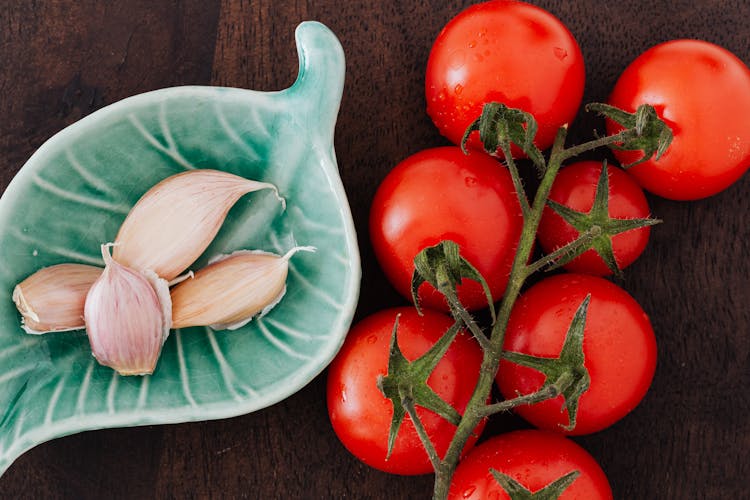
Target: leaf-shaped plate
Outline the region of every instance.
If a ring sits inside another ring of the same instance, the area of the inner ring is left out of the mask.
[[[361,273],[355,230],[338,171],[333,146],[333,134],[344,82],[344,56],[339,42],[327,27],[313,21],[297,27],[296,38],[300,62],[299,77],[290,88],[277,92],[196,86],[165,89],[131,97],[102,109],[67,128],[47,141],[26,163],[0,199],[0,421],[0,472],[5,471],[15,458],[37,444],[64,435],[97,428],[179,422],[230,417],[266,407],[295,393],[324,369],[341,346],[357,303]],[[317,247],[317,253],[299,253],[291,259],[286,297],[268,315],[232,332],[195,328],[172,331],[153,376],[124,378],[93,360],[84,331],[25,335],[10,296],[16,283],[42,267],[64,262],[102,264],[98,245],[113,240],[129,209],[148,188],[167,176],[191,168],[214,168],[275,184],[288,203],[285,212],[269,190],[248,194],[233,208],[215,241],[193,268],[198,268],[214,255],[241,249],[259,249],[281,253],[297,244]]]

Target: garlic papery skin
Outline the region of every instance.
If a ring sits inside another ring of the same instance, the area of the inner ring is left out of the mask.
[[[41,269],[25,279],[14,288],[12,298],[22,318],[22,328],[28,333],[33,334],[84,329],[84,303],[89,289],[102,273],[102,268],[81,264],[70,263],[55,265]]]
[[[105,270],[90,289],[86,298],[84,310],[85,324],[92,352],[99,363],[112,368],[122,375],[144,375],[153,373],[171,324],[171,304],[166,280],[159,278],[152,272],[144,274],[121,265],[110,256],[109,245],[102,245],[102,253],[105,263]]]
[[[131,210],[120,228],[116,238],[113,253],[114,260],[136,271],[150,270],[168,281],[173,280],[200,256],[215,237],[232,206],[245,194],[262,189],[272,189],[278,198],[278,189],[272,184],[253,181],[230,173],[206,169],[188,171],[168,177],[148,190]]]
[[[208,326],[217,330],[227,329],[232,330],[245,325],[255,316],[265,314],[279,302],[285,293],[290,258],[299,251],[313,251],[313,247],[295,247],[282,256],[267,252],[243,250],[218,258],[204,268],[197,271],[192,279],[188,279],[171,289],[173,329],[194,326]]]

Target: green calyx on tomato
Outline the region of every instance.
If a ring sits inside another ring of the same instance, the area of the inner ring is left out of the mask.
[[[547,205],[566,222],[578,231],[579,235],[590,235],[589,245],[599,256],[610,271],[617,276],[622,276],[622,271],[616,260],[613,248],[613,237],[622,233],[657,224],[663,221],[658,219],[648,218],[614,218],[610,216],[609,200],[610,196],[609,179],[609,171],[605,160],[602,166],[596,187],[593,204],[590,210],[586,212],[576,210],[555,201],[551,198],[547,200]],[[568,255],[562,257],[551,267],[555,268],[567,264],[578,257],[579,252],[572,252]]]
[[[616,151],[643,152],[642,156],[629,163],[623,164],[623,168],[627,169],[652,159],[659,161],[673,141],[673,133],[669,126],[659,118],[653,106],[646,104],[639,105],[634,113],[629,113],[611,105],[600,103],[591,103],[586,106],[587,110],[596,112],[627,130],[622,135],[622,143],[610,145]]]
[[[577,239],[581,241],[580,248],[569,248],[569,252],[559,254],[559,260],[551,263],[551,267],[562,265],[567,271],[604,276],[613,274],[613,269],[623,270],[635,261],[646,248],[650,234],[650,225],[614,234],[621,224],[627,227],[629,220],[651,221],[649,204],[641,188],[630,175],[621,169],[598,161],[580,161],[565,165],[555,179],[537,231],[537,239],[543,251],[550,255]],[[596,216],[597,222],[588,219],[594,218],[590,215],[596,203],[601,207],[600,214]],[[602,200],[597,203],[597,193],[601,198],[606,190],[606,211]],[[616,226],[610,229],[611,236],[602,234],[609,224]],[[595,244],[593,248],[581,253],[581,249],[590,245],[593,239]],[[553,210],[553,206],[565,206],[560,210]],[[607,179],[602,179],[603,171],[607,171]],[[561,217],[560,211],[567,213],[567,217]],[[581,234],[589,236],[581,240]],[[602,238],[599,243],[594,238]]]
[[[491,154],[501,150],[506,157],[510,156],[510,150],[507,146],[512,143],[518,145],[521,149],[532,161],[537,168],[542,172],[545,163],[541,151],[533,142],[538,129],[538,124],[532,115],[519,109],[510,108],[502,103],[492,102],[484,105],[481,114],[466,130],[460,144],[463,151],[467,152],[466,145],[472,132],[477,131],[485,151]]]
[[[580,476],[580,472],[576,470],[569,473],[552,482],[535,492],[531,491],[513,478],[490,467],[490,473],[506,492],[510,496],[510,500],[548,500],[559,499],[567,488]]]
[[[466,259],[460,255],[459,246],[454,241],[444,240],[436,245],[423,249],[414,259],[415,270],[412,276],[411,285],[412,299],[417,310],[421,310],[420,300],[418,291],[421,285],[426,282],[430,284],[444,296],[453,315],[460,318],[471,328],[475,323],[459,300],[456,291],[457,286],[461,284],[464,278],[472,279],[479,283],[484,291],[492,316],[493,324],[495,319],[492,294],[488,284],[479,271]],[[483,341],[484,335],[477,339]]]
[[[583,351],[584,330],[587,312],[591,297],[587,295],[576,311],[566,334],[563,346],[558,357],[554,358],[540,357],[518,352],[508,351],[503,352],[502,357],[506,360],[521,366],[532,368],[544,374],[545,380],[540,390],[544,390],[548,387],[556,387],[565,400],[565,407],[568,412],[568,424],[563,427],[569,431],[575,429],[577,413],[580,398],[589,387],[591,379],[588,371],[584,365],[585,358]]]
[[[461,414],[447,402],[440,397],[426,382],[460,330],[460,322],[453,324],[427,352],[413,361],[409,361],[403,354],[398,343],[398,316],[392,330],[389,352],[387,374],[378,377],[377,385],[383,395],[393,403],[393,414],[388,439],[388,448],[386,459],[390,457],[400,427],[407,412],[415,424],[417,432],[424,439],[426,432],[416,415],[415,404],[430,410],[457,426],[461,418]],[[433,448],[427,450],[433,464],[439,461]]]

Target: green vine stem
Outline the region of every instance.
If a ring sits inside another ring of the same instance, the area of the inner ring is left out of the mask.
[[[558,386],[552,385],[533,393],[526,395],[520,395],[515,398],[488,405],[478,411],[483,414],[488,417],[494,414],[509,411],[518,406],[535,404],[543,401],[557,397],[561,392]]]
[[[388,440],[389,456],[406,413],[410,417],[435,469],[433,498],[440,500],[447,498],[453,473],[467,442],[482,419],[498,412],[560,396],[564,398],[569,417],[568,428],[574,428],[579,398],[588,389],[590,378],[584,366],[583,335],[589,296],[579,307],[569,328],[563,348],[558,358],[541,358],[503,350],[504,338],[511,311],[527,278],[539,270],[552,268],[592,248],[605,230],[610,232],[610,220],[604,216],[588,217],[591,223],[587,228],[581,221],[578,238],[560,249],[529,263],[539,224],[555,178],[564,161],[585,151],[604,146],[643,151],[645,156],[662,155],[671,140],[671,133],[650,106],[642,106],[633,115],[604,105],[590,105],[593,109],[616,121],[623,127],[623,131],[565,149],[567,126],[559,129],[547,160],[533,143],[537,125],[532,115],[497,103],[490,103],[483,108],[482,116],[468,128],[464,141],[472,131],[479,131],[484,148],[492,154],[502,153],[515,186],[523,218],[522,229],[504,295],[496,309],[487,283],[475,267],[460,255],[456,242],[445,241],[422,250],[416,257],[411,289],[416,307],[420,309],[418,290],[423,283],[429,283],[445,297],[455,323],[425,354],[413,361],[407,360],[398,347],[397,335],[398,319],[393,327],[387,374],[378,378],[377,384],[381,391],[393,404],[393,416]],[[477,383],[462,415],[428,386],[427,380],[460,329],[469,329],[484,351]],[[539,370],[547,377],[543,386],[536,392],[493,404],[489,403],[489,397],[501,358]],[[489,337],[460,302],[456,289],[465,277],[482,284],[492,316]],[[444,457],[440,458],[416,410],[416,405],[431,410],[457,427]],[[511,153],[511,144],[518,146],[532,161],[542,176],[533,201],[529,204],[516,163]],[[600,182],[600,211],[606,211],[608,191],[604,178]],[[653,219],[628,220],[628,229],[653,224]]]
[[[554,397],[563,389],[554,385],[545,387],[535,393],[492,405],[486,404],[502,356],[505,333],[511,311],[527,278],[535,272],[551,264],[560,257],[570,252],[581,253],[588,248],[597,231],[594,227],[558,252],[542,257],[539,261],[528,264],[542,214],[555,178],[564,161],[589,150],[605,146],[642,150],[645,157],[661,156],[671,141],[671,134],[650,106],[643,106],[632,115],[604,105],[591,105],[587,107],[615,120],[626,128],[615,134],[565,149],[567,127],[560,128],[556,136],[546,166],[529,138],[528,130],[537,130],[533,118],[518,110],[510,110],[502,105],[493,104],[494,108],[487,110],[480,119],[491,120],[492,128],[484,127],[483,123],[475,123],[467,132],[465,139],[472,130],[489,133],[491,138],[482,137],[486,149],[493,153],[500,148],[516,187],[523,214],[523,227],[505,292],[494,315],[495,319],[488,342],[484,347],[484,353],[477,384],[444,457],[435,467],[433,498],[439,500],[447,498],[453,473],[466,443],[482,419],[495,412],[508,410],[518,405]],[[529,207],[517,167],[511,153],[511,141],[521,147],[543,173],[533,203]],[[519,126],[519,120],[532,120],[523,128]],[[503,116],[511,116],[510,120],[503,121]]]
[[[486,416],[486,401],[499,366],[505,332],[512,307],[519,295],[522,287],[530,272],[527,263],[531,253],[543,209],[553,182],[562,163],[562,152],[567,129],[563,127],[558,133],[553,146],[549,162],[536,194],[528,216],[524,218],[523,227],[509,279],[504,295],[496,314],[497,319],[491,333],[489,348],[485,350],[477,384],[444,458],[436,469],[433,496],[435,500],[447,498],[449,490],[451,478],[460,457],[460,453],[469,437],[482,418]],[[509,164],[515,164],[512,156],[508,155],[505,160]],[[509,143],[502,147],[510,152]],[[511,174],[517,169],[509,168]]]

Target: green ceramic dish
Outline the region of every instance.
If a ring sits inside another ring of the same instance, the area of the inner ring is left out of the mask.
[[[351,321],[358,297],[361,272],[355,230],[335,160],[333,134],[344,82],[344,54],[336,37],[322,24],[307,21],[296,29],[301,72],[293,86],[282,91],[265,93],[239,89],[207,87],[179,87],[142,94],[108,106],[55,135],[30,158],[0,199],[0,412],[0,472],[5,471],[18,456],[35,445],[57,437],[91,429],[225,418],[258,410],[292,395],[322,371],[340,348]],[[291,259],[287,293],[282,302],[267,315],[234,332],[194,328],[172,331],[153,376],[124,378],[93,360],[84,331],[29,335],[22,330],[10,295],[16,283],[42,267],[64,262],[102,264],[98,245],[112,240],[130,208],[149,187],[169,175],[191,168],[215,168],[275,184],[288,203],[284,213],[268,190],[245,195],[231,211],[218,237],[193,268],[197,268],[212,256],[240,249],[258,249],[282,253],[295,245],[315,245],[317,253],[299,253]]]

